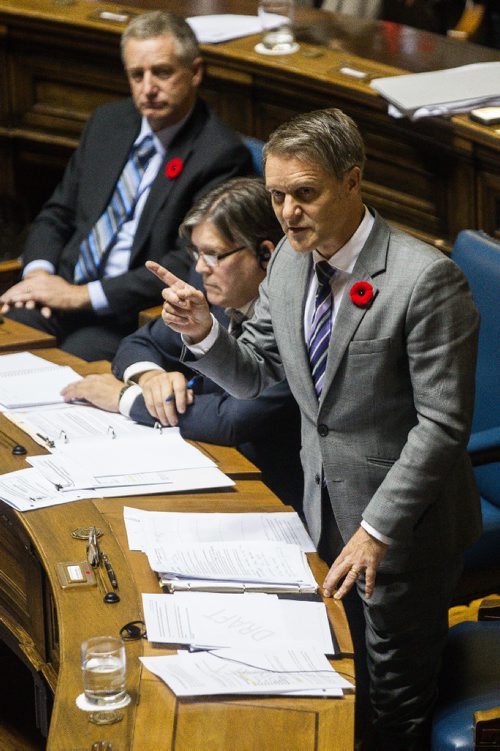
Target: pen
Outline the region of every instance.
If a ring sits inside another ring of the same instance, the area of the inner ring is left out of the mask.
[[[186,384],[186,389],[190,389],[193,388],[200,379],[200,376],[193,376]],[[172,393],[170,396],[165,399],[165,403],[169,403],[173,401],[175,397]]]
[[[101,552],[102,559],[110,582],[113,588],[116,589],[118,588],[118,584],[116,576],[113,568],[111,564],[107,555]]]

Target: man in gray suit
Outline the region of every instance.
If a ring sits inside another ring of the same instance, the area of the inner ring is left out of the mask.
[[[466,449],[472,413],[478,317],[463,275],[455,264],[439,251],[387,225],[377,213],[364,206],[360,192],[365,150],[356,125],[342,111],[332,109],[299,116],[275,130],[265,148],[265,181],[286,237],[273,254],[255,312],[237,343],[212,321],[202,295],[153,263],[147,266],[170,286],[164,292],[164,322],[183,335],[194,356],[191,366],[222,384],[232,395],[250,399],[285,376],[302,412],[302,461],[305,474],[304,510],[311,535],[331,567],[324,583],[324,595],[344,598],[357,654],[357,706],[364,711],[363,692],[368,686],[374,731],[369,733],[371,746],[384,751],[424,751],[430,747],[430,718],[436,697],[439,663],[447,632],[447,610],[461,567],[461,552],[477,538],[481,526],[479,502]],[[367,713],[357,715],[358,735]]]

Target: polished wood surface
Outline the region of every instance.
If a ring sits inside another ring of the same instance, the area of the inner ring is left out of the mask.
[[[140,654],[165,654],[169,652],[144,641],[127,643],[128,672],[127,687],[133,699],[121,723],[105,727],[93,726],[75,704],[75,697],[82,691],[78,644],[86,637],[104,633],[116,634],[125,623],[142,617],[141,592],[159,592],[158,582],[143,553],[128,550],[123,514],[124,504],[151,510],[214,512],[219,511],[283,511],[283,504],[260,482],[252,479],[254,469],[248,462],[246,479],[240,479],[233,489],[217,492],[87,500],[20,514],[0,502],[0,631],[15,639],[27,662],[43,676],[55,694],[48,744],[49,751],[90,748],[93,741],[105,738],[119,751],[220,751],[226,749],[270,751],[279,748],[295,751],[310,749],[351,751],[353,747],[353,695],[338,700],[283,698],[221,697],[205,700],[177,700],[167,686],[139,665]],[[116,570],[121,600],[115,605],[106,605],[96,587],[62,589],[56,575],[56,562],[85,560],[85,542],[73,539],[70,532],[77,527],[95,525],[105,532],[100,542]],[[333,666],[353,681],[352,644],[341,604],[329,599],[327,606],[342,653],[347,655],[335,661]],[[106,363],[86,363],[59,351],[47,349],[36,352],[56,362],[65,362],[83,374],[105,370]],[[0,430],[14,441],[22,441],[31,456],[45,451],[0,414]],[[27,466],[23,458],[12,455],[7,445],[0,444],[0,461],[4,472]],[[222,471],[228,472],[239,463],[234,459],[235,449],[207,447],[218,456]],[[318,582],[323,580],[327,568],[315,554],[308,557]],[[246,474],[240,466],[240,477]]]
[[[50,347],[54,347],[56,343],[55,338],[49,334],[11,320],[3,317],[0,323],[0,353],[12,352]]]
[[[466,115],[446,118],[428,118],[414,123],[389,117],[386,103],[369,85],[373,77],[431,70],[477,62],[500,60],[500,51],[381,21],[370,22],[322,11],[298,7],[296,27],[301,49],[296,55],[268,57],[254,52],[257,36],[202,47],[206,65],[202,94],[224,119],[237,130],[264,139],[279,124],[298,112],[335,105],[341,107],[358,122],[367,146],[368,159],[364,187],[365,199],[390,221],[448,250],[460,228],[480,228],[500,237],[500,129],[473,124]],[[125,25],[97,18],[98,9],[132,13],[159,7],[180,11],[174,0],[129,0],[125,3],[104,2],[96,6],[85,0],[64,4],[48,0],[0,0],[0,75],[0,86],[10,94],[0,100],[0,193],[20,203],[26,219],[31,219],[60,178],[64,165],[76,145],[85,120],[97,105],[129,93],[119,57],[119,36]],[[182,5],[184,15],[228,11],[255,14],[254,0],[191,0]],[[365,73],[365,79],[356,79],[342,72],[346,66]]]

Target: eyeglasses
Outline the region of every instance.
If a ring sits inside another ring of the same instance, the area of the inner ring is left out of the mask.
[[[202,251],[194,246],[189,246],[188,251],[193,259],[196,263],[200,257],[203,258],[204,263],[211,268],[216,268],[222,260],[246,248],[248,246],[241,246],[229,251],[220,254],[210,251]]]

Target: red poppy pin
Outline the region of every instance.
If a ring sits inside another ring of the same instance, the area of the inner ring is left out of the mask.
[[[170,160],[166,165],[165,169],[165,173],[166,177],[170,179],[174,179],[179,176],[183,169],[183,160],[178,157]]]
[[[350,296],[353,303],[359,307],[365,307],[369,306],[374,296],[374,291],[372,286],[369,282],[363,281],[354,283],[350,290]]]

